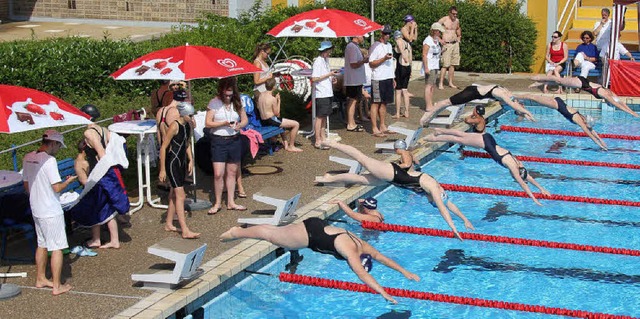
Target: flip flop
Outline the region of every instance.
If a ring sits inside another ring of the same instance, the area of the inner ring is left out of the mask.
[[[247,194],[243,192],[241,193],[237,191],[236,190],[235,195],[239,198],[247,198]]]
[[[357,126],[352,129],[347,129],[349,128],[345,129],[350,132],[360,132],[364,131],[364,127],[361,125],[355,125]]]
[[[387,137],[387,135],[386,134],[382,132],[377,132],[379,133],[373,133],[372,135],[376,137]]]
[[[218,207],[214,209],[213,207],[206,213],[209,215],[214,215],[218,213],[221,209],[221,207]]]
[[[315,145],[314,143],[314,147],[317,149],[322,150],[329,150],[330,148],[331,147],[325,146]]]
[[[247,208],[241,205],[237,205],[233,207],[227,207],[227,210],[245,211],[247,210]]]

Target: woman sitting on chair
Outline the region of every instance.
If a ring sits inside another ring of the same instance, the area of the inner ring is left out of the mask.
[[[314,217],[305,219],[302,223],[289,224],[285,226],[259,225],[246,228],[236,227],[231,228],[220,236],[221,241],[225,242],[245,238],[261,239],[286,249],[293,250],[308,248],[319,253],[331,255],[340,260],[346,260],[353,272],[368,286],[387,300],[395,304],[396,300],[384,290],[382,286],[369,273],[372,266],[371,258],[401,273],[409,280],[420,281],[419,276],[408,271],[391,259],[382,254],[369,244],[348,231],[338,227],[328,225],[321,218]]]
[[[542,206],[533,194],[526,182],[530,182],[540,190],[545,195],[551,194],[539,184],[535,180],[528,172],[521,162],[507,150],[497,145],[496,141],[490,133],[470,133],[452,129],[435,129],[434,133],[426,137],[427,141],[434,142],[449,142],[456,143],[483,149],[490,155],[492,159],[502,166],[508,169],[514,179],[521,187],[534,201],[538,205]]]
[[[474,229],[471,223],[451,200],[445,191],[433,177],[425,173],[420,173],[410,170],[413,166],[413,161],[404,160],[399,164],[380,161],[367,156],[355,148],[351,146],[331,141],[326,141],[324,145],[334,148],[350,156],[364,166],[370,173],[361,175],[349,173],[345,173],[336,175],[326,174],[324,176],[316,178],[316,182],[323,183],[333,183],[338,182],[367,185],[380,185],[386,182],[395,184],[400,187],[412,189],[417,192],[425,192],[428,199],[432,206],[438,209],[440,213],[457,238],[462,239],[455,226],[448,210],[450,210],[464,221],[465,227],[469,229]],[[396,149],[402,148],[394,145]],[[403,144],[404,140],[397,144]],[[409,152],[405,148],[404,152]]]
[[[606,151],[607,147],[604,142],[593,129],[593,119],[589,116],[586,117],[581,114],[575,109],[569,106],[559,97],[554,98],[543,96],[538,96],[530,94],[518,95],[518,99],[524,99],[533,101],[543,106],[556,110],[569,121],[580,126],[585,133],[601,148]]]
[[[564,77],[564,78],[553,76],[544,76],[539,75],[531,77],[531,79],[536,82],[528,87],[537,87],[546,83],[557,83],[561,85],[573,88],[579,88],[591,94],[598,99],[604,99],[610,104],[625,112],[629,113],[635,117],[640,117],[637,113],[632,110],[629,106],[614,93],[610,90],[597,83],[589,81],[588,79],[581,76],[573,77]]]
[[[447,107],[453,105],[461,105],[477,99],[491,98],[506,104],[515,110],[516,114],[523,116],[531,121],[535,121],[533,115],[520,103],[515,99],[510,91],[499,85],[473,85],[467,87],[463,90],[447,99],[434,103],[434,110],[426,110],[420,120],[420,124],[423,126],[427,125],[438,113]]]

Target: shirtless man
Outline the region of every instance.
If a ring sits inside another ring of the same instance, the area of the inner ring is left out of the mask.
[[[299,122],[281,117],[280,114],[280,110],[281,102],[279,93],[274,97],[272,93],[276,83],[275,79],[271,78],[265,82],[266,92],[263,93],[258,101],[258,108],[260,112],[262,125],[269,126],[277,126],[286,129],[290,129],[288,142],[284,134],[282,136],[284,146],[286,151],[295,152],[302,152],[302,149],[295,147],[295,138],[297,135],[299,128]]]
[[[456,6],[452,6],[449,10],[449,14],[437,21],[444,26],[445,30],[442,40],[443,49],[441,59],[441,68],[439,85],[439,89],[443,89],[444,76],[447,70],[449,71],[448,80],[449,86],[457,89],[453,81],[454,77],[454,67],[460,65],[460,52],[459,45],[461,38],[461,29],[459,21],[457,17],[458,12]]]

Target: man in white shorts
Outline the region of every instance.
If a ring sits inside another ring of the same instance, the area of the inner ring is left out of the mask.
[[[29,195],[30,204],[35,225],[38,246],[35,255],[37,269],[36,288],[51,288],[53,295],[63,294],[73,288],[68,284],[61,284],[61,273],[63,261],[63,249],[68,248],[65,226],[64,215],[59,198],[59,193],[78,178],[74,175],[67,177],[63,183],[59,174],[55,157],[60,148],[65,147],[63,135],[54,130],[47,130],[43,136],[42,143],[38,150],[25,155],[23,162],[23,176],[24,186]],[[46,266],[48,262],[48,252],[51,252],[51,266],[52,280],[46,278]]]

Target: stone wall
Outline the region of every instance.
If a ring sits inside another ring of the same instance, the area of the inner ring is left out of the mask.
[[[22,18],[37,17],[55,18],[98,19],[148,21],[179,22],[193,22],[205,12],[211,12],[223,16],[229,16],[229,0],[13,0],[13,16]],[[0,0],[0,10],[3,4],[10,0]]]

